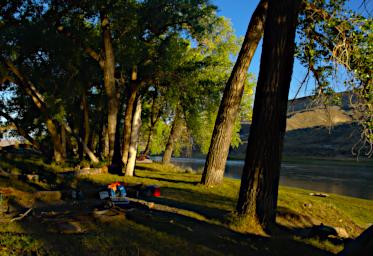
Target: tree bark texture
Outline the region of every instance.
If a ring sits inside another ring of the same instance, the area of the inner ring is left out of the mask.
[[[88,145],[89,139],[90,130],[89,117],[89,107],[87,97],[87,93],[85,92],[83,92],[82,99],[83,120],[84,136],[82,138],[85,144]]]
[[[89,110],[88,105],[86,92],[84,91],[82,94],[80,108],[82,112],[82,121],[80,127],[80,136],[86,145],[88,145],[90,129],[89,122]],[[82,144],[79,144],[79,154],[80,160],[82,160],[84,156],[84,152]]]
[[[136,102],[137,88],[136,81],[132,80],[130,86],[129,90],[127,104],[124,119],[123,137],[122,152],[122,162],[124,166],[127,164],[128,158],[128,152],[130,144],[131,136],[131,130],[133,114]]]
[[[96,134],[97,128],[93,128],[95,129],[92,129],[89,135],[88,146],[91,150],[95,152],[97,147],[96,148],[97,144],[97,132]]]
[[[265,21],[267,13],[268,0],[261,0],[253,14],[249,24],[241,50],[230,77],[226,85],[221,103],[219,109],[213,132],[209,149],[207,156],[201,183],[207,185],[214,185],[222,183],[232,135],[234,124],[238,114],[239,108],[243,93],[245,80],[246,80],[248,69],[256,49],[263,34]]]
[[[53,120],[48,118],[46,121],[46,123],[47,129],[51,137],[53,144],[53,149],[54,153],[53,156],[54,160],[58,163],[62,163],[65,161],[62,143],[61,139],[60,134],[58,131],[58,127],[54,124]]]
[[[133,114],[131,131],[130,144],[128,154],[128,160],[126,166],[125,175],[128,176],[133,176],[136,162],[138,143],[139,136],[141,124],[141,115],[142,107],[141,98],[137,97],[136,103],[136,107],[134,110]]]
[[[109,152],[108,147],[109,149],[109,141],[108,139],[107,126],[105,121],[102,125],[99,140],[99,144],[98,151],[101,158],[102,159],[107,159]]]
[[[166,143],[166,148],[163,155],[162,162],[163,164],[167,164],[170,163],[174,147],[176,141],[180,134],[182,126],[180,109],[179,105],[176,109],[176,111],[172,126],[168,140],[167,145]]]
[[[123,111],[122,107],[119,107],[119,110],[117,120],[118,120],[117,125],[115,137],[114,152],[113,159],[112,157],[112,162],[111,166],[113,171],[115,170],[118,174],[122,174],[122,169],[123,165],[122,160],[121,147],[120,128],[120,113],[124,112]]]
[[[147,140],[146,146],[142,154],[142,155],[147,156],[150,152],[150,145],[152,138],[152,137],[154,126],[150,126],[149,128],[149,132]]]
[[[67,158],[67,144],[66,131],[62,125],[61,127],[61,133],[60,131],[61,137],[61,143],[64,160],[65,159]]]
[[[286,128],[286,118],[288,97],[294,58],[294,41],[300,0],[269,0],[268,18],[265,27],[263,46],[261,58],[260,70],[255,97],[252,123],[249,136],[245,162],[242,176],[238,202],[236,208],[240,217],[248,223],[265,232],[269,231],[275,223],[275,215],[277,204],[279,178],[283,140]]]
[[[104,78],[104,83],[105,91],[107,96],[108,104],[108,124],[109,146],[109,160],[112,161],[114,154],[115,137],[117,122],[117,116],[119,108],[119,95],[115,83],[115,58],[113,49],[109,19],[106,15],[102,15],[101,20],[101,26],[102,30],[103,42],[105,57],[103,66]]]

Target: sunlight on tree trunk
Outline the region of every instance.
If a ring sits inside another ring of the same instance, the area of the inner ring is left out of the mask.
[[[124,166],[126,165],[128,160],[129,148],[131,140],[131,132],[133,113],[135,106],[136,102],[137,90],[137,85],[136,81],[137,77],[137,71],[135,67],[133,67],[131,77],[131,81],[129,90],[128,95],[128,97],[126,109],[124,117],[123,137],[122,152],[122,162]]]
[[[237,60],[230,77],[226,85],[215,124],[210,146],[207,156],[201,183],[207,185],[213,185],[222,183],[224,174],[225,167],[231,140],[234,124],[238,114],[239,108],[243,93],[244,87],[244,82],[247,76],[248,68],[256,49],[263,34],[267,10],[268,2],[267,0],[262,0],[257,7],[253,14],[247,29],[246,35]]]
[[[136,162],[138,143],[139,135],[141,124],[141,114],[142,106],[141,99],[139,96],[136,101],[136,107],[133,114],[131,131],[130,144],[128,154],[128,160],[126,166],[125,175],[128,176],[133,176]]]

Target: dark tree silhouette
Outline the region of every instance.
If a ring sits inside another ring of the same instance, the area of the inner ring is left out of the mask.
[[[259,76],[256,91],[253,113],[253,118],[248,141],[248,145],[237,207],[238,214],[243,224],[247,224],[254,228],[267,232],[275,222],[275,214],[276,210],[283,139],[285,133],[288,96],[293,67],[295,43],[294,43],[297,19],[301,1],[297,0],[287,0],[281,1],[269,0],[268,18],[265,25],[264,37]]]

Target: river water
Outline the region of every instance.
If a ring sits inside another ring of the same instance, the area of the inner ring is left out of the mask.
[[[373,165],[355,164],[352,162],[317,160],[310,160],[309,163],[303,163],[283,162],[281,167],[280,184],[285,186],[301,188],[319,192],[323,192],[349,196],[366,199],[373,200]],[[202,171],[206,159],[184,158],[173,158],[171,163],[186,168],[190,167],[195,170]],[[241,177],[244,161],[238,160],[228,160],[226,165],[225,176],[228,177],[240,179]],[[160,161],[161,157],[154,157],[154,161]]]

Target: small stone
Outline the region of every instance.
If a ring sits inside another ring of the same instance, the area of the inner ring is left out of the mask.
[[[345,228],[341,227],[334,227],[334,228],[336,231],[338,236],[342,238],[349,238],[349,234],[347,232]]]

